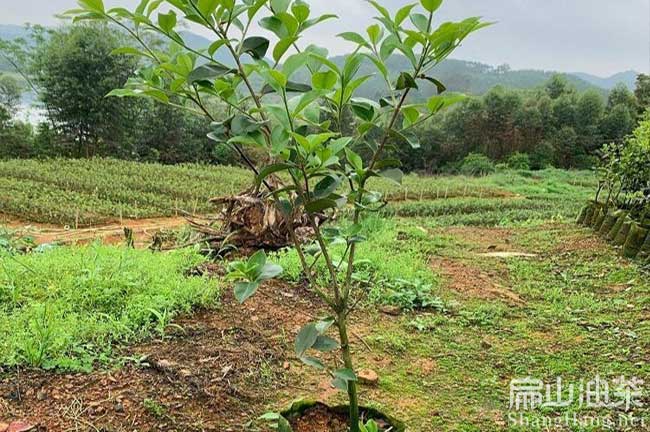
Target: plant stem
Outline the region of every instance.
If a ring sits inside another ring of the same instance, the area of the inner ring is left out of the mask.
[[[340,340],[341,344],[342,356],[344,364],[347,369],[354,370],[347,328],[347,316],[346,311],[338,314],[337,324],[339,331]],[[356,381],[348,381],[349,412],[350,432],[359,432],[359,421],[360,417],[359,412],[359,405]]]

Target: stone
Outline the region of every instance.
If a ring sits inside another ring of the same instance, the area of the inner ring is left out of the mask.
[[[397,306],[386,305],[380,307],[380,311],[385,314],[387,315],[394,316],[398,316],[402,313],[402,309],[401,308]]]
[[[378,374],[374,371],[370,369],[362,369],[357,374],[358,381],[363,384],[369,385],[373,385],[373,386],[378,384],[379,378]]]

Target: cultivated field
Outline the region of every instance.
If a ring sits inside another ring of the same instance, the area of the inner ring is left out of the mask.
[[[415,432],[464,431],[542,430],[508,427],[509,381],[531,375],[551,384],[558,376],[567,382],[578,382],[583,378],[648,375],[650,284],[640,265],[624,259],[589,230],[575,227],[572,219],[594,190],[595,180],[591,173],[548,170],[537,172],[504,171],[484,178],[408,176],[402,189],[381,183],[390,203],[378,214],[364,218],[361,234],[369,239],[360,246],[356,284],[365,294],[360,313],[352,320],[353,348],[361,368],[378,372],[379,384],[361,386],[362,399],[405,419]],[[286,269],[281,279],[263,286],[262,293],[242,306],[233,301],[231,284],[191,248],[164,254],[95,243],[83,246],[58,247],[27,255],[13,254],[10,248],[0,256],[0,386],[8,391],[0,397],[0,417],[20,418],[58,430],[259,430],[255,419],[267,410],[285,405],[298,396],[336,403],[344,400],[319,373],[301,364],[293,354],[293,335],[311,316],[300,311],[324,311],[322,302],[304,291],[298,257],[293,251],[281,251],[270,258]],[[126,217],[173,216],[176,205],[200,212],[209,209],[204,199],[244,188],[249,177],[236,168],[165,167],[96,160],[88,162],[7,162],[2,165],[1,212],[26,221],[70,223],[77,213],[89,224]],[[610,411],[581,408],[577,402],[550,414],[606,415]],[[534,420],[550,413],[536,410],[528,415]],[[77,206],[94,197],[97,207]],[[5,244],[19,241],[5,234]]]

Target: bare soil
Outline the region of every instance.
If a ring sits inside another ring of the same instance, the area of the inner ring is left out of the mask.
[[[125,219],[118,223],[113,223],[77,229],[49,224],[41,224],[22,221],[5,217],[3,225],[11,229],[19,231],[22,235],[32,237],[37,244],[53,243],[68,244],[85,244],[100,239],[105,243],[116,244],[124,241],[124,228],[127,227],[133,230],[133,235],[136,247],[143,247],[148,245],[157,232],[177,229],[187,224],[186,219],[182,217],[137,219]]]

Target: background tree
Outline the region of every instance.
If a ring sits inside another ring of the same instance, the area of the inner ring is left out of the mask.
[[[32,56],[31,72],[39,89],[39,98],[60,135],[73,144],[74,151],[73,156],[79,157],[130,152],[131,133],[134,129],[134,101],[105,97],[112,89],[122,86],[135,71],[138,62],[133,57],[120,55],[112,56],[112,51],[124,44],[120,33],[100,25],[77,25],[50,31],[46,37],[40,38]]]
[[[11,116],[15,115],[20,104],[23,88],[18,79],[8,74],[0,74],[0,104]]]
[[[650,106],[650,75],[644,74],[640,74],[637,76],[635,94],[640,114],[643,114]]]

